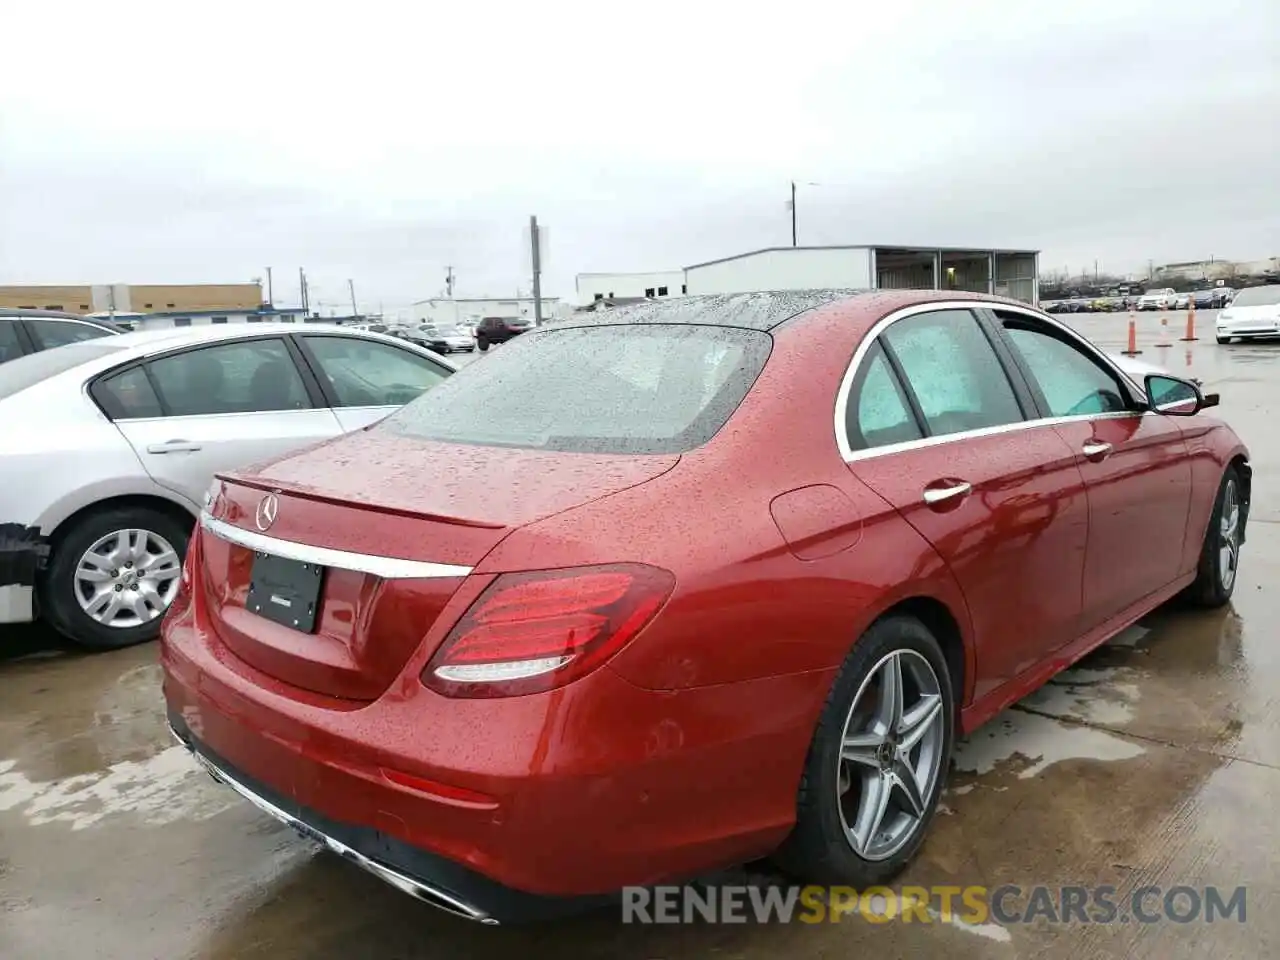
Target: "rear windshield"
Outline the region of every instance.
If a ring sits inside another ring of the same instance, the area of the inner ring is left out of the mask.
[[[82,364],[121,350],[122,348],[110,345],[110,340],[87,340],[23,356],[0,365],[0,399],[4,399],[30,387],[43,380]]]
[[[1232,306],[1237,307],[1254,306],[1280,304],[1280,284],[1244,288],[1240,290],[1233,299]]]
[[[706,442],[716,433],[745,397],[767,360],[772,341],[766,333],[735,328],[688,325],[644,325],[638,324],[543,330],[513,339],[479,362],[467,366],[380,423],[375,429],[439,441],[577,452],[633,454],[681,453]]]

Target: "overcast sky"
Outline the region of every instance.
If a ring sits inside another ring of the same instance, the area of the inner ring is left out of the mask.
[[[1043,249],[1042,268],[1144,270],[1148,261],[1280,256],[1280,3],[1275,0],[1061,0],[913,0],[886,3],[797,0],[764,5],[652,0],[641,3],[408,3],[81,2],[7,4],[0,32],[0,283],[248,281],[274,266],[276,302],[297,301],[297,267],[305,264],[318,302],[339,307],[353,277],[362,309],[398,307],[441,292],[446,265],[456,269],[459,296],[528,290],[521,249],[523,227],[533,212],[549,230],[545,294],[571,296],[578,272],[661,269],[789,242],[788,181],[801,180],[798,209],[800,244],[883,243],[1024,246]]]

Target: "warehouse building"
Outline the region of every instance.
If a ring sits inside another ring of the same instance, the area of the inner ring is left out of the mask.
[[[681,270],[634,274],[589,273],[577,275],[577,289],[580,303],[623,297],[646,296],[660,299],[671,296],[802,289],[925,289],[991,293],[1031,303],[1038,303],[1038,251],[984,248],[876,246],[783,247],[767,248],[689,266]]]
[[[40,285],[0,286],[0,308],[44,309],[83,314],[102,313],[170,313],[179,315],[211,311],[218,314],[231,312],[244,313],[255,311],[264,304],[263,290],[259,282],[233,284],[180,284],[142,285],[120,284],[88,285]]]
[[[535,315],[535,306],[533,297],[514,296],[503,298],[452,298],[442,297],[416,301],[412,305],[412,314],[414,322],[425,322],[439,324],[475,324],[487,317],[507,319],[533,319]],[[541,297],[541,308],[544,320],[554,319],[562,314],[562,306],[559,297]]]

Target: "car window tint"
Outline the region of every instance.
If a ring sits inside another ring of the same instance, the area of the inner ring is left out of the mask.
[[[99,382],[93,390],[93,394],[108,417],[114,420],[159,417],[163,414],[160,403],[142,367],[135,367]]]
[[[283,340],[262,339],[202,348],[153,361],[148,365],[169,415],[186,416],[275,411],[307,408],[311,405],[303,383]]]
[[[998,314],[1017,352],[1025,363],[1044,397],[1051,416],[1072,416],[1125,411],[1128,407],[1124,393],[1114,375],[1061,335],[1030,320],[1015,316]]]
[[[306,340],[324,375],[331,384],[339,406],[346,407],[375,406],[402,406],[443,381],[452,372],[426,358],[406,350],[369,340],[353,337],[309,336]]]
[[[0,364],[23,356],[23,351],[18,336],[17,323],[12,320],[0,318]]]
[[[882,335],[896,357],[923,413],[931,435],[937,436],[1019,422],[1023,417],[1013,390],[995,352],[973,314],[965,310],[946,310],[915,315],[891,324]]]
[[[864,362],[862,371],[854,387],[854,401],[850,406],[847,421],[850,446],[856,450],[919,439],[923,436],[919,425],[910,409],[896,376],[890,367],[879,344],[873,344]]]
[[[90,324],[67,320],[40,319],[28,318],[26,322],[28,330],[39,349],[50,349],[85,340],[94,339],[111,335],[108,330]]]

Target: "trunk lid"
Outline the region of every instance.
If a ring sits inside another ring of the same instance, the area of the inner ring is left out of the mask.
[[[235,655],[274,679],[320,694],[360,701],[376,699],[394,681],[476,564],[513,529],[647,481],[674,466],[679,456],[630,456],[563,453],[451,444],[363,431],[295,453],[259,470],[220,476],[221,490],[209,509],[216,522],[202,532],[200,575],[196,585],[214,633]],[[324,566],[313,631],[294,629],[248,609],[255,552],[300,553],[298,546],[276,547],[258,537],[333,553],[315,553]],[[257,511],[268,493],[276,496],[275,517],[262,531]],[[386,559],[441,565],[429,571],[387,569]]]

